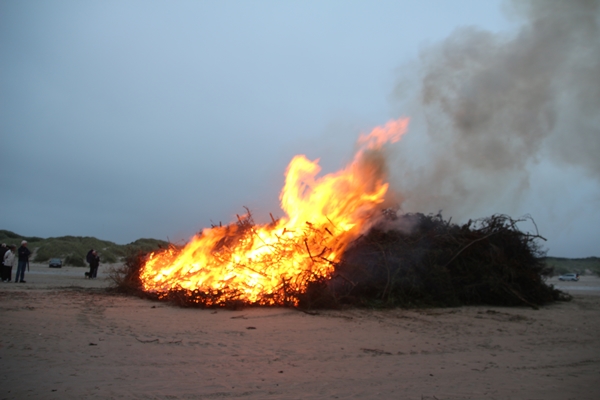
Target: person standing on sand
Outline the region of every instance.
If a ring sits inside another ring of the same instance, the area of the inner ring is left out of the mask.
[[[0,247],[0,278],[3,282],[5,281],[4,272],[4,263],[3,265],[4,256],[8,251],[9,249],[5,243],[2,243]]]
[[[90,258],[90,269],[89,278],[91,279],[96,278],[98,269],[99,267],[100,259],[96,251],[94,250],[91,255]]]
[[[27,246],[27,241],[23,240],[18,250],[18,263],[17,270],[15,278],[15,283],[19,282],[24,284],[26,281],[24,280],[25,270],[29,262],[29,257],[31,253]]]
[[[16,247],[15,245],[11,245],[8,250],[5,254],[3,258],[2,277],[2,282],[11,282],[12,276],[12,268],[14,264],[15,257]]]
[[[94,249],[90,249],[87,254],[86,257],[86,261],[90,266],[90,271],[85,273],[85,275],[87,278],[91,278],[92,273],[92,269],[93,255],[95,251]]]

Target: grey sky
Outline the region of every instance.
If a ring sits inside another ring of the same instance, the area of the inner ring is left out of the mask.
[[[598,121],[569,112],[548,130],[563,131],[567,122],[573,131],[588,128],[588,136],[549,135],[555,139],[541,141],[522,165],[506,174],[458,166],[454,160],[462,153],[441,152],[430,140],[460,138],[464,132],[448,126],[443,113],[452,122],[457,111],[431,112],[449,98],[470,106],[462,97],[422,97],[426,72],[445,71],[437,84],[453,92],[448,80],[462,69],[438,69],[437,58],[466,29],[478,44],[485,38],[501,48],[523,32],[527,18],[513,11],[508,19],[501,1],[316,1],[204,1],[100,1],[0,1],[0,132],[2,139],[0,228],[43,237],[69,235],[92,236],[125,244],[143,236],[182,241],[213,222],[228,223],[248,205],[258,221],[267,220],[269,211],[280,216],[278,197],[287,163],[297,153],[320,159],[326,173],[336,170],[349,160],[357,135],[400,115],[413,118],[406,138],[391,147],[389,166],[396,188],[406,198],[405,211],[438,212],[458,220],[505,212],[517,217],[529,212],[537,222],[551,255],[579,257],[597,255],[600,194],[598,169],[577,155],[598,149]],[[589,98],[600,85],[594,52],[590,57],[585,40],[573,60],[589,56]],[[580,93],[568,92],[554,103],[578,101]],[[498,127],[490,125],[483,128],[494,135]],[[455,171],[451,177],[434,171]],[[485,88],[486,79],[473,81]],[[438,187],[449,187],[452,193],[440,191]],[[466,187],[462,197],[454,190]]]

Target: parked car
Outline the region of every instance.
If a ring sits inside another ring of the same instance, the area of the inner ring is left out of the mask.
[[[579,279],[579,275],[575,273],[568,273],[566,274],[560,275],[558,279],[561,281],[578,281]]]
[[[52,268],[61,268],[62,266],[62,260],[59,258],[51,258],[49,261],[49,267]]]

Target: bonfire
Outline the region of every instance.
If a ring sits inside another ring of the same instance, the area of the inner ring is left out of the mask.
[[[251,305],[280,305],[305,307],[338,307],[346,304],[363,305],[410,305],[414,304],[449,305],[480,303],[525,304],[535,306],[561,298],[561,293],[543,283],[542,276],[546,271],[540,260],[543,255],[535,240],[543,238],[538,234],[524,234],[516,228],[517,221],[500,215],[460,227],[445,221],[440,216],[402,215],[387,207],[388,184],[382,146],[398,141],[406,131],[409,119],[398,119],[359,137],[354,158],[345,168],[337,172],[320,176],[319,160],[312,161],[303,155],[295,156],[287,167],[285,183],[280,195],[283,217],[262,225],[256,224],[249,210],[229,225],[208,227],[182,247],[174,246],[130,259],[126,270],[116,276],[119,284],[158,299],[174,300],[180,304],[208,307]],[[465,278],[465,271],[473,276]]]
[[[320,177],[318,160],[312,161],[302,155],[294,157],[287,168],[285,184],[280,194],[281,206],[285,216],[268,224],[256,226],[249,212],[230,225],[205,229],[182,249],[173,247],[150,255],[140,272],[143,290],[162,298],[174,292],[183,292],[207,306],[224,304],[234,301],[260,305],[297,304],[297,295],[304,292],[309,281],[330,277],[348,244],[359,236],[384,200],[388,187],[379,152],[385,143],[398,141],[406,131],[408,119],[401,119],[376,128],[367,135],[362,135],[358,141],[358,149],[352,162],[343,170]]]

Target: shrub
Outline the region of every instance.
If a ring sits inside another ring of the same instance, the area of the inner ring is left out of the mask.
[[[82,267],[86,266],[86,264],[83,258],[76,255],[69,255],[65,257],[64,264],[66,265],[70,265],[78,267]]]

